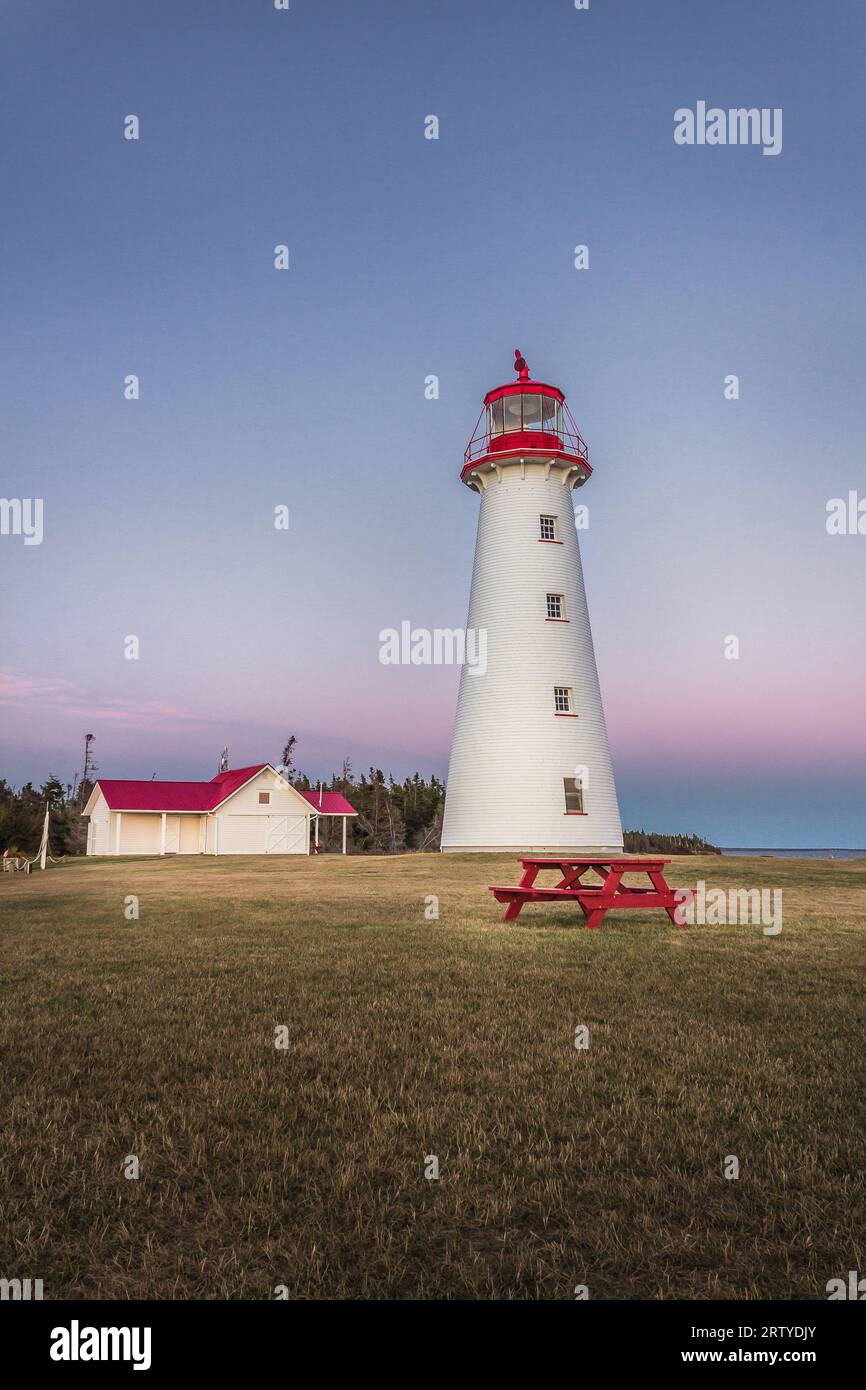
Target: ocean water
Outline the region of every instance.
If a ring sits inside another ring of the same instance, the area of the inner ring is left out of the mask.
[[[866,849],[824,848],[764,848],[722,847],[720,853],[724,856],[797,858],[812,859],[855,859],[866,858]]]

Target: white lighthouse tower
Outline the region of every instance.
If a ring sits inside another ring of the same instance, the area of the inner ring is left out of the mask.
[[[474,651],[483,651],[486,632],[486,662],[477,660],[462,669],[447,786],[442,851],[622,852],[623,838],[592,641],[571,491],[583,485],[591,473],[586,447],[558,388],[531,380],[525,360],[515,351],[517,380],[489,392],[465,456],[461,480],[481,496],[467,628],[475,633]]]

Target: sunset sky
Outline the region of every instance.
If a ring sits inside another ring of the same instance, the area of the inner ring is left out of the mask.
[[[865,491],[862,59],[866,9],[855,4],[596,0],[582,13],[568,0],[408,0],[398,5],[292,0],[289,12],[238,0],[5,6],[2,12],[2,495],[45,499],[43,544],[0,535],[0,774],[15,784],[79,770],[88,730],[104,776],[211,777],[225,743],[234,766],[276,757],[294,731],[302,770],[326,778],[341,765],[446,773],[458,671],[380,665],[378,635],[384,627],[460,627],[466,619],[478,499],[458,481],[463,453],[487,389],[509,379],[516,345],[537,378],[560,385],[588,443],[594,475],[575,499],[590,507],[580,546],[624,825],[704,834],[722,845],[866,846],[866,535],[828,536],[827,501]],[[783,148],[676,146],[673,112],[697,104],[784,109]],[[124,377],[140,376],[141,400],[124,400]],[[276,244],[290,246],[290,270],[273,269]],[[140,117],[140,140],[122,138],[127,114]],[[577,243],[589,245],[590,269],[573,268]],[[275,506],[290,508],[289,531],[273,528]],[[424,139],[426,115],[439,116],[440,139]],[[727,375],[739,376],[740,400],[724,399]],[[424,399],[428,375],[440,377],[440,399]],[[139,660],[123,657],[128,634],[139,637]],[[724,659],[727,636],[739,638],[739,660]]]

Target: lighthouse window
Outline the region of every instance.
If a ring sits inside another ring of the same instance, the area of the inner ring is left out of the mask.
[[[572,692],[570,688],[562,687],[554,687],[554,698],[555,712],[559,714],[572,712]]]
[[[543,515],[540,518],[540,538],[543,540],[556,540],[557,518],[553,516]]]
[[[572,777],[565,777],[564,782],[565,805],[566,813],[575,814],[580,814],[584,812],[584,805],[583,788],[580,779]]]
[[[504,432],[519,432],[521,428],[521,395],[512,395],[503,399],[504,411]]]
[[[524,395],[523,400],[523,430],[539,430],[541,426],[541,410],[542,398],[537,395]]]
[[[564,607],[564,596],[559,594],[555,594],[547,593],[547,615],[549,619],[563,620],[565,616]]]
[[[492,403],[489,409],[489,433],[492,435],[498,435],[503,433],[504,425],[503,400],[500,398]]]
[[[542,396],[542,422],[541,427],[545,432],[559,434],[559,404],[553,396]]]

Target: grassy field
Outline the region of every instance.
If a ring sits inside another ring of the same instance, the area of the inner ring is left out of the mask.
[[[827,1279],[866,1267],[864,1244],[864,942],[866,862],[682,859],[671,865],[672,882],[784,890],[784,931],[771,939],[757,925],[673,927],[662,912],[613,914],[592,934],[567,907],[532,907],[507,928],[485,886],[515,880],[512,857],[415,855],[397,858],[88,860],[0,880],[2,1094],[0,1276],[43,1278],[46,1298],[269,1298],[278,1284],[298,1298],[572,1298],[579,1283],[595,1298],[824,1298]],[[424,1179],[426,1156],[438,1156],[440,1180]],[[589,1049],[574,1048],[577,1024],[589,1025]],[[439,920],[424,918],[426,895],[438,895]],[[125,920],[124,899],[138,896],[140,919]],[[725,1156],[739,1157],[739,1180],[724,1177]],[[124,1177],[125,1157],[139,1156],[139,1180]],[[277,1026],[288,1029],[288,1048],[275,1048]]]

